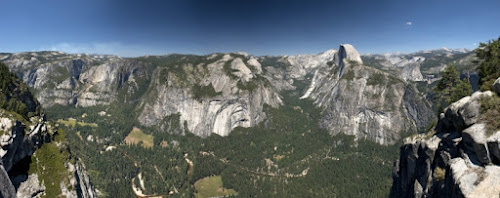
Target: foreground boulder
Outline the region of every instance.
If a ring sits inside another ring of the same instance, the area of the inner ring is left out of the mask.
[[[500,94],[500,76],[494,83],[492,87],[492,90],[498,94],[499,96]]]
[[[476,92],[471,96],[465,97],[447,107],[441,115],[436,128],[425,134],[421,134],[405,139],[405,143],[401,148],[400,158],[395,164],[393,174],[393,182],[390,197],[498,197],[500,193],[500,129],[490,127],[485,120],[481,106],[483,100],[492,100],[497,96],[488,90],[487,92]]]

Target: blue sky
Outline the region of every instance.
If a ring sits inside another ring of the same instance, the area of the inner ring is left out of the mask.
[[[348,43],[352,44],[362,53],[410,52],[444,47],[453,48],[475,48],[478,43],[498,38],[500,34],[500,1],[423,0],[365,1],[294,1],[202,0],[198,1],[184,0],[174,1],[146,0],[138,1],[116,0],[57,1],[53,0],[39,1],[13,0],[1,2],[0,13],[0,52],[12,52],[54,50],[76,53],[97,53],[114,54],[122,56],[135,56],[177,53],[206,54],[216,52],[234,52],[243,51],[256,55],[286,55],[318,53],[332,48],[337,49],[339,44]]]

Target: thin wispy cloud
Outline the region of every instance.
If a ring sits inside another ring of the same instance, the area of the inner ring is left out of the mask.
[[[413,23],[411,21],[407,21],[409,22],[406,22],[407,27],[408,26],[412,26]]]

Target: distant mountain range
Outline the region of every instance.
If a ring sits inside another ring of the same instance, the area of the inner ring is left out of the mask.
[[[333,134],[341,132],[363,138],[367,137],[382,144],[393,143],[398,139],[402,128],[415,130],[424,127],[425,123],[415,125],[418,119],[410,116],[402,102],[413,81],[422,81],[435,78],[441,68],[450,61],[469,62],[463,58],[473,56],[470,51],[463,52],[444,49],[410,54],[360,56],[352,45],[342,45],[338,51],[331,50],[315,55],[280,56],[276,57],[257,57],[242,53],[236,54],[214,54],[203,56],[183,55],[150,56],[134,58],[122,58],[110,55],[67,54],[59,52],[34,52],[11,54],[0,54],[0,59],[4,62],[33,89],[37,98],[45,108],[56,104],[63,105],[89,107],[99,105],[109,105],[115,102],[135,104],[134,110],[140,123],[146,126],[158,125],[166,116],[180,113],[181,123],[186,122],[189,131],[203,137],[216,133],[224,136],[229,134],[231,130],[238,126],[251,127],[264,120],[266,116],[261,110],[264,104],[275,107],[283,105],[281,92],[285,90],[295,90],[301,92],[302,99],[311,98],[317,106],[323,109],[322,125]],[[364,95],[353,95],[345,89],[357,90]],[[192,92],[198,87],[196,91],[208,95],[202,95]],[[420,73],[435,75],[429,78]],[[392,119],[407,120],[393,122]],[[380,97],[371,97],[380,93]]]
[[[358,144],[361,148],[386,149],[400,141],[402,137],[424,131],[437,119],[432,102],[432,83],[439,79],[439,73],[446,64],[455,64],[465,76],[474,76],[474,51],[444,49],[424,51],[408,54],[360,55],[352,45],[345,44],[336,49],[313,55],[279,56],[254,56],[243,53],[218,53],[200,56],[176,54],[127,58],[109,55],[69,54],[51,51],[18,53],[1,53],[0,58],[18,78],[26,83],[49,117],[68,133],[67,137],[75,156],[85,156],[96,190],[89,189],[89,194],[132,196],[149,196],[179,193],[191,197],[196,179],[217,174],[227,181],[229,176],[223,173],[224,169],[212,168],[231,166],[245,175],[235,180],[248,177],[265,183],[260,175],[277,176],[284,174],[283,178],[309,178],[308,171],[341,168],[337,165],[318,167],[334,148],[343,147],[343,142]],[[365,192],[367,197],[389,192],[389,179],[382,176],[390,171],[391,154],[384,152],[358,158],[373,162],[373,167],[379,167],[382,172],[373,171],[360,173],[378,186],[381,191]],[[255,191],[251,186],[226,184],[243,196]],[[342,157],[343,163],[351,163],[347,149],[334,154]],[[243,151],[235,148],[250,146],[246,149],[262,149],[242,156],[236,154]],[[329,194],[334,186],[327,186],[316,194],[320,197]],[[258,134],[264,141],[254,142],[251,133]],[[286,181],[279,179],[270,184],[279,186]],[[115,167],[117,159],[123,166]],[[303,141],[316,142],[313,146]],[[186,167],[173,169],[165,166]],[[325,180],[332,182],[332,175]],[[211,156],[218,160],[210,162]],[[285,192],[291,189],[281,187]],[[163,163],[168,159],[172,164]],[[155,152],[148,150],[155,147]]]

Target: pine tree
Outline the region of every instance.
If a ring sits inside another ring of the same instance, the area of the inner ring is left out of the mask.
[[[500,75],[500,37],[496,40],[492,40],[487,43],[481,43],[476,51],[476,56],[480,60],[476,62],[480,64],[477,69],[480,79],[479,83],[480,89],[484,91],[490,89],[493,83]]]
[[[460,80],[456,87],[454,87],[451,95],[447,102],[450,103],[457,101],[466,96],[468,96],[472,94],[472,87],[470,84],[469,80],[466,78],[467,79]]]
[[[454,87],[458,84],[460,80],[459,77],[459,73],[453,65],[447,65],[441,73],[442,78],[438,81],[437,86],[433,89],[439,94],[440,98],[445,99],[450,98],[451,95]]]
[[[4,63],[0,62],[0,107],[10,111],[13,111],[27,118],[29,112],[34,112],[29,115],[38,114],[39,112],[39,108],[35,99],[33,98],[26,85],[12,73],[10,72],[8,67]]]
[[[444,107],[468,95],[472,94],[472,88],[470,84],[468,79],[459,80],[459,73],[453,65],[448,65],[441,73],[442,78],[438,81],[437,85],[434,89],[435,92],[438,93],[438,106]]]

